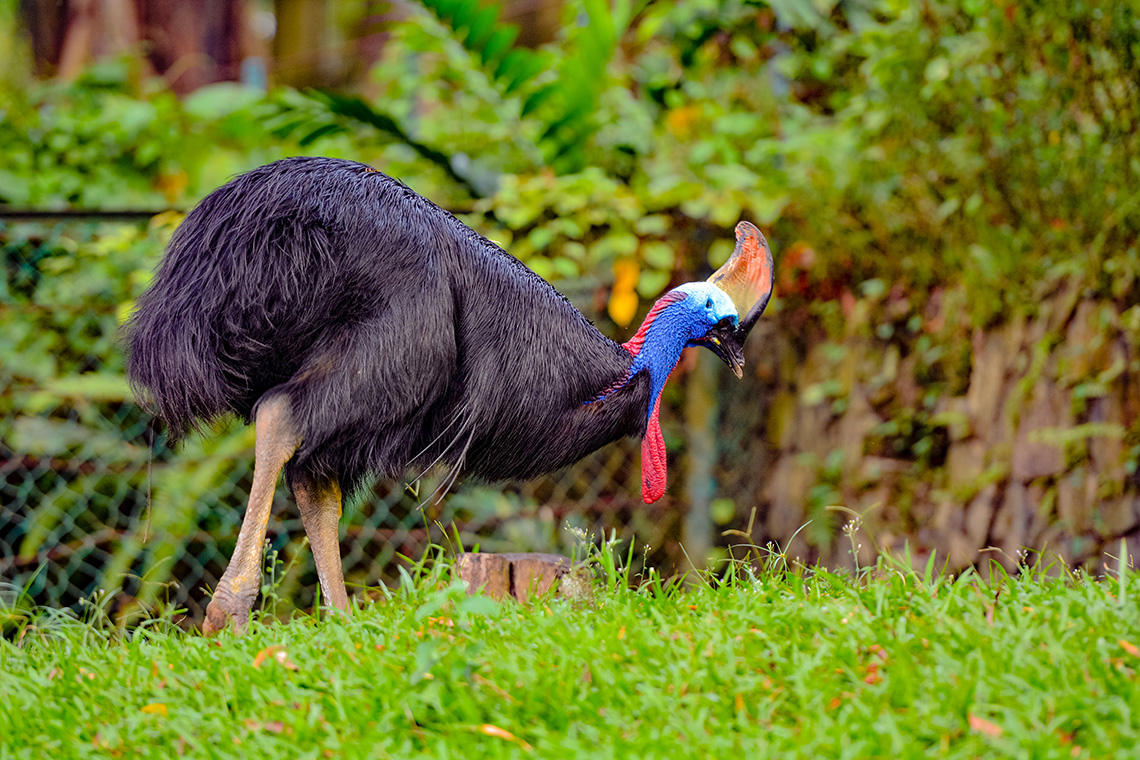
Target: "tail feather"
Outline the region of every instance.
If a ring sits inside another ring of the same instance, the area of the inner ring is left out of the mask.
[[[139,404],[167,422],[171,442],[177,442],[190,432],[228,412],[236,412],[234,400],[241,396],[238,373],[223,366],[213,337],[204,321],[178,311],[177,298],[170,298],[160,287],[144,295],[126,327],[128,352],[127,378]]]
[[[210,194],[191,212],[175,232],[153,282],[125,327],[128,379],[139,402],[164,419],[174,440],[226,413],[234,413],[248,420],[259,395],[289,377],[321,329],[323,313],[337,310],[336,300],[321,293],[337,275],[323,207],[312,200],[321,196],[312,187],[319,172],[306,171],[304,161],[264,167],[241,176]]]

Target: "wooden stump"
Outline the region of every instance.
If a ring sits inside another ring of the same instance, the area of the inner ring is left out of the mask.
[[[456,558],[459,575],[467,584],[469,594],[479,590],[496,599],[513,598],[520,602],[525,603],[535,596],[541,596],[556,587],[558,595],[567,598],[582,598],[589,595],[590,585],[584,573],[573,570],[569,559],[560,555],[537,553],[505,553],[499,554],[465,553]]]

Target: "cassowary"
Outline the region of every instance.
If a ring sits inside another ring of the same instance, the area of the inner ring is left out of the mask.
[[[558,469],[623,436],[642,435],[643,498],[650,503],[664,494],[667,458],[658,418],[661,391],[686,345],[708,346],[741,377],[744,339],[767,303],[772,287],[772,258],[762,234],[748,222],[738,225],[735,255],[709,281],[684,284],[659,299],[631,341],[621,345],[604,336],[554,288],[512,256],[409,188],[364,164],[324,158],[291,158],[250,171],[209,194],[176,229],[150,288],[141,297],[126,327],[128,377],[138,398],[166,422],[172,442],[213,419],[233,413],[256,426],[254,480],[234,554],[208,606],[204,630],[217,631],[231,619],[243,628],[260,585],[261,555],[276,480],[283,468],[311,544],[324,598],[342,610],[348,607],[337,538],[342,494],[350,494],[371,476],[398,477],[411,467],[426,469],[439,462],[487,480],[526,479]]]

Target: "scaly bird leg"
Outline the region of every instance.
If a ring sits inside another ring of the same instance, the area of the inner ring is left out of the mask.
[[[305,474],[295,476],[290,484],[301,514],[302,522],[312,549],[324,601],[345,612],[349,611],[349,603],[344,582],[338,530],[342,499],[339,484],[335,478],[321,479]]]
[[[248,623],[250,610],[260,588],[263,546],[277,479],[283,467],[299,446],[300,440],[293,426],[289,401],[282,395],[262,401],[257,410],[254,478],[247,510],[241,526],[234,554],[207,608],[202,633],[210,634],[221,630],[232,619],[238,632],[243,631]]]

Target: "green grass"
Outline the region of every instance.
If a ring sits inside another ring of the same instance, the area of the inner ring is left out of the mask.
[[[287,624],[252,624],[247,636],[210,639],[178,631],[159,619],[128,634],[109,627],[40,614],[0,641],[0,758],[106,756],[285,757],[860,757],[1133,757],[1140,740],[1140,626],[1135,575],[1098,580],[1027,570],[1017,577],[939,579],[881,562],[859,578],[821,570],[740,575],[715,587],[704,584],[683,592],[650,582],[630,592],[610,573],[591,602],[548,600],[526,607],[466,596],[443,562],[347,620],[302,618]]]

